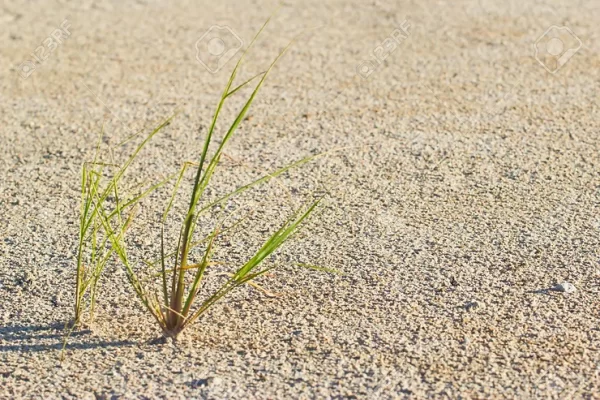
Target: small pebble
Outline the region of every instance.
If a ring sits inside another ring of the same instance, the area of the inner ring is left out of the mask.
[[[196,379],[191,382],[191,386],[194,388],[205,387],[210,385],[211,386],[216,386],[221,385],[223,381],[222,378],[218,377],[207,377],[209,378],[197,379]]]
[[[552,289],[556,291],[563,292],[568,294],[573,293],[577,290],[576,289],[574,285],[566,281],[564,281],[554,286]]]
[[[58,294],[54,296],[52,300],[52,304],[56,307],[61,306],[62,304],[62,300],[59,294]]]
[[[191,387],[193,388],[206,387],[208,384],[208,379],[194,379],[191,383]]]
[[[464,306],[464,308],[468,311],[479,309],[481,309],[483,308],[483,304],[477,301],[469,301],[471,302],[467,302]]]

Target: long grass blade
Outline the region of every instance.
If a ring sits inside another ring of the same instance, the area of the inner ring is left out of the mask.
[[[241,285],[273,269],[275,267],[270,267],[251,275],[251,271],[276,250],[295,232],[304,219],[306,219],[314,210],[321,200],[321,198],[312,204],[305,213],[298,218],[294,219],[296,213],[281,226],[265,243],[250,260],[246,263],[218,290],[205,301],[184,323],[184,325],[190,324],[212,305],[236,287]]]
[[[315,201],[303,215],[292,222],[288,222],[285,224],[276,232],[272,236],[250,260],[236,272],[234,279],[239,281],[266,258],[282,245],[285,240],[295,231],[305,218],[310,215],[321,200]]]
[[[203,165],[206,159],[217,121],[225,101],[227,98],[240,66],[247,53],[269,22],[271,18],[270,16],[252,40],[248,48],[244,51],[234,67],[217,107],[207,135],[196,175],[189,207],[184,223],[184,227],[181,242],[181,257],[180,262],[182,267],[186,267],[188,254],[193,235],[194,217],[195,211],[204,187],[207,185],[211,175],[218,162],[223,146],[227,141],[245,114],[249,106],[272,66],[265,72],[250,99],[228,132],[222,140],[217,153],[213,156],[205,173],[202,174]],[[171,295],[171,308],[178,310],[181,308],[183,299],[185,269],[179,271],[176,288]],[[176,325],[180,322],[180,318],[174,314],[169,323]],[[177,270],[177,264],[173,270]],[[203,179],[205,182],[201,183]]]

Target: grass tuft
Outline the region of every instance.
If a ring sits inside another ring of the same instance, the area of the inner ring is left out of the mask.
[[[90,321],[93,320],[94,309],[100,276],[114,253],[109,237],[103,227],[99,212],[105,208],[105,204],[111,195],[119,206],[105,218],[110,226],[118,226],[111,231],[116,232],[119,237],[123,238],[134,216],[135,207],[139,201],[155,190],[168,182],[172,176],[131,196],[124,203],[120,203],[120,199],[125,197],[119,191],[119,184],[124,175],[139,153],[155,134],[168,125],[174,116],[172,116],[152,131],[137,147],[122,166],[99,162],[100,147],[104,132],[102,128],[96,149],[96,153],[92,162],[84,163],[82,167],[81,182],[81,198],[79,239],[77,254],[76,281],[73,325],[77,325],[82,322],[82,315],[84,311],[84,301],[87,295],[89,302]],[[113,177],[107,180],[106,175]],[[125,215],[127,220],[122,220]]]
[[[250,188],[277,177],[292,168],[300,166],[321,155],[306,157],[264,176],[229,193],[214,201],[201,205],[203,195],[211,180],[223,155],[223,151],[247,113],[270,72],[289,47],[284,48],[266,70],[237,86],[234,83],[242,61],[270,20],[267,20],[235,65],[218,103],[205,139],[198,163],[185,163],[179,172],[133,195],[127,196],[120,191],[121,182],[128,168],[146,144],[171,121],[172,117],[163,122],[146,137],[122,166],[101,163],[97,160],[100,143],[93,162],[84,164],[82,171],[80,228],[75,297],[75,323],[79,322],[83,311],[85,298],[89,298],[91,318],[100,276],[109,260],[115,256],[123,264],[127,278],[139,299],[160,326],[164,336],[176,338],[179,333],[197,319],[214,304],[233,290],[272,270],[275,266],[261,267],[264,261],[281,247],[293,235],[319,204],[320,199],[295,211],[281,227],[269,237],[267,241],[213,293],[202,297],[202,301],[198,300],[206,270],[216,263],[212,258],[218,237],[235,226],[224,228],[222,222],[215,226],[209,235],[199,240],[194,240],[194,235],[200,216]],[[160,279],[159,292],[146,289],[127,252],[125,238],[128,228],[135,217],[135,207],[142,199],[155,190],[173,180],[175,181],[172,193],[161,218],[160,242],[160,259],[153,261],[145,261],[146,266],[161,269],[152,276]],[[176,246],[168,247],[165,241],[165,226],[186,172],[189,167],[196,168],[189,204],[181,225],[179,237]],[[208,153],[215,138],[215,129],[225,102],[252,82],[256,82],[253,90],[212,153]],[[204,245],[203,254],[199,262],[190,261],[190,250],[199,245]],[[315,270],[330,272],[337,271],[308,264],[296,264]]]

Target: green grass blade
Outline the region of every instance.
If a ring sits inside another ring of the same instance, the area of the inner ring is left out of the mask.
[[[224,90],[215,112],[205,141],[196,175],[189,207],[188,212],[185,219],[182,239],[181,260],[181,267],[186,267],[189,248],[192,238],[193,226],[195,221],[194,216],[196,207],[202,192],[201,188],[206,187],[208,180],[204,179],[207,182],[202,186],[201,181],[203,178],[202,169],[208,153],[209,148],[217,121],[225,101],[228,96],[232,84],[235,79],[239,66],[247,53],[270,20],[270,17],[255,36],[236,64],[231,74],[228,82]],[[185,269],[180,269],[176,290],[172,291],[171,308],[175,310],[179,310],[182,302],[184,281]],[[214,165],[214,161],[219,159],[220,155],[215,155],[210,163]],[[208,165],[207,171],[214,171],[214,166]],[[176,264],[173,271],[177,271],[177,266]],[[204,177],[208,176],[205,172]],[[175,274],[173,278],[175,281]]]
[[[127,253],[123,243],[122,244],[123,229],[118,235],[114,232],[107,214],[100,202],[100,198],[97,196],[95,207],[97,208],[100,221],[103,226],[104,230],[110,241],[113,249],[125,267],[127,277],[138,297],[149,311],[154,315],[155,311],[149,301],[143,288],[128,259]],[[126,225],[130,222],[133,214],[129,215]]]
[[[165,262],[164,239],[164,221],[161,225],[160,243],[161,259],[160,257],[161,265],[162,286],[163,292],[163,296],[164,306],[167,307],[169,303],[168,297],[167,280],[166,276],[167,272]]]
[[[297,161],[292,163],[262,177],[252,182],[242,186],[231,192],[217,199],[203,207],[198,211],[198,215],[200,215],[204,212],[213,207],[221,204],[233,197],[255,186],[265,182],[282,174],[294,167],[298,167],[327,153],[320,153],[320,154],[309,156]]]
[[[319,199],[310,206],[304,214],[293,222],[287,222],[276,232],[272,236],[250,260],[236,272],[234,279],[237,281],[241,280],[247,274],[283,244],[287,239],[298,227],[304,219],[308,217],[319,203],[321,199]]]
[[[230,226],[224,229],[219,230],[219,236],[225,233],[234,229],[242,223],[248,218],[250,213],[249,213],[245,217],[241,218]],[[191,244],[190,248],[193,248],[199,245],[208,241],[212,238],[212,233],[196,241]],[[161,262],[161,257],[153,261],[144,260],[144,263],[149,267],[154,267]],[[175,256],[178,253],[174,252],[165,255],[165,259]]]
[[[251,275],[251,271],[259,265],[262,261],[276,250],[296,231],[299,226],[314,210],[321,200],[320,198],[310,206],[306,212],[294,220],[294,218],[297,212],[292,215],[265,243],[250,260],[235,273],[233,277],[226,282],[219,290],[212,295],[184,322],[184,326],[189,325],[211,306],[236,287],[241,285],[269,271],[275,267],[269,267]]]
[[[289,48],[291,43],[282,50],[264,73],[249,98],[244,105],[220,143],[207,168],[207,172],[202,177],[199,182],[197,181],[194,187],[194,194],[190,207],[190,211],[187,216],[189,226],[184,235],[184,248],[188,249],[192,239],[193,226],[196,219],[194,216],[196,206],[202,192],[203,191],[199,189],[207,186],[214,170],[220,159],[223,150],[225,146],[230,139],[245,116],[256,96],[266,79],[272,69]],[[239,63],[239,60],[227,86],[225,93],[228,93],[232,81]],[[203,154],[198,172],[197,178],[199,180],[202,163],[204,162],[205,152]],[[183,282],[182,274],[180,274],[180,282]],[[224,102],[225,98],[222,98],[220,106]],[[188,261],[182,259],[182,264]],[[266,26],[266,22],[261,30]],[[205,149],[207,152],[207,145]]]
[[[183,316],[187,317],[191,306],[196,296],[198,290],[198,286],[202,279],[205,271],[208,265],[212,251],[215,239],[219,231],[218,225],[213,231],[211,236],[210,241],[205,251],[201,264],[200,268],[197,269],[195,278],[188,295],[182,312]]]
[[[178,174],[173,174],[159,182],[149,187],[145,190],[124,203],[121,207],[123,210],[130,207],[135,205],[146,197],[151,193],[163,186],[174,178]],[[116,209],[108,215],[109,219],[112,219],[117,213]]]
[[[262,73],[257,74],[243,83],[238,86],[234,89],[228,92],[225,97],[228,97],[234,94],[239,90],[244,87],[258,77],[265,74],[265,72],[260,72]]]

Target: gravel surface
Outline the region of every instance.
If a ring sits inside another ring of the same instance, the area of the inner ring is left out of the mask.
[[[0,398],[560,398],[600,398],[600,212],[599,36],[600,4],[597,0],[561,1],[512,0],[404,1],[308,0],[285,2],[245,63],[239,79],[260,73],[293,36],[303,34],[273,72],[228,150],[209,196],[215,196],[292,161],[330,149],[347,148],[312,162],[231,202],[231,210],[255,210],[246,226],[219,241],[216,259],[238,266],[296,206],[320,193],[330,193],[319,212],[275,258],[282,267],[259,283],[278,298],[246,286],[214,307],[176,342],[154,343],[161,332],[133,297],[120,264],[111,264],[103,277],[95,323],[71,334],[61,363],[64,327],[72,312],[81,164],[93,156],[94,143],[104,124],[104,149],[136,132],[149,129],[178,109],[182,112],[141,155],[130,176],[133,183],[174,173],[185,160],[196,160],[216,102],[236,58],[235,47],[249,43],[256,30],[277,6],[277,1],[53,1],[33,2],[5,0],[0,9]],[[165,203],[159,193],[141,206],[138,226],[129,233],[130,255],[138,259],[157,256],[157,220]],[[293,262],[308,262],[341,270],[342,276],[294,268]],[[562,281],[570,283],[577,291],[549,290]],[[166,227],[172,237],[178,230],[176,217]],[[241,96],[225,112],[230,120]],[[181,211],[188,197],[184,194],[174,208]],[[114,154],[122,158],[130,146]]]

